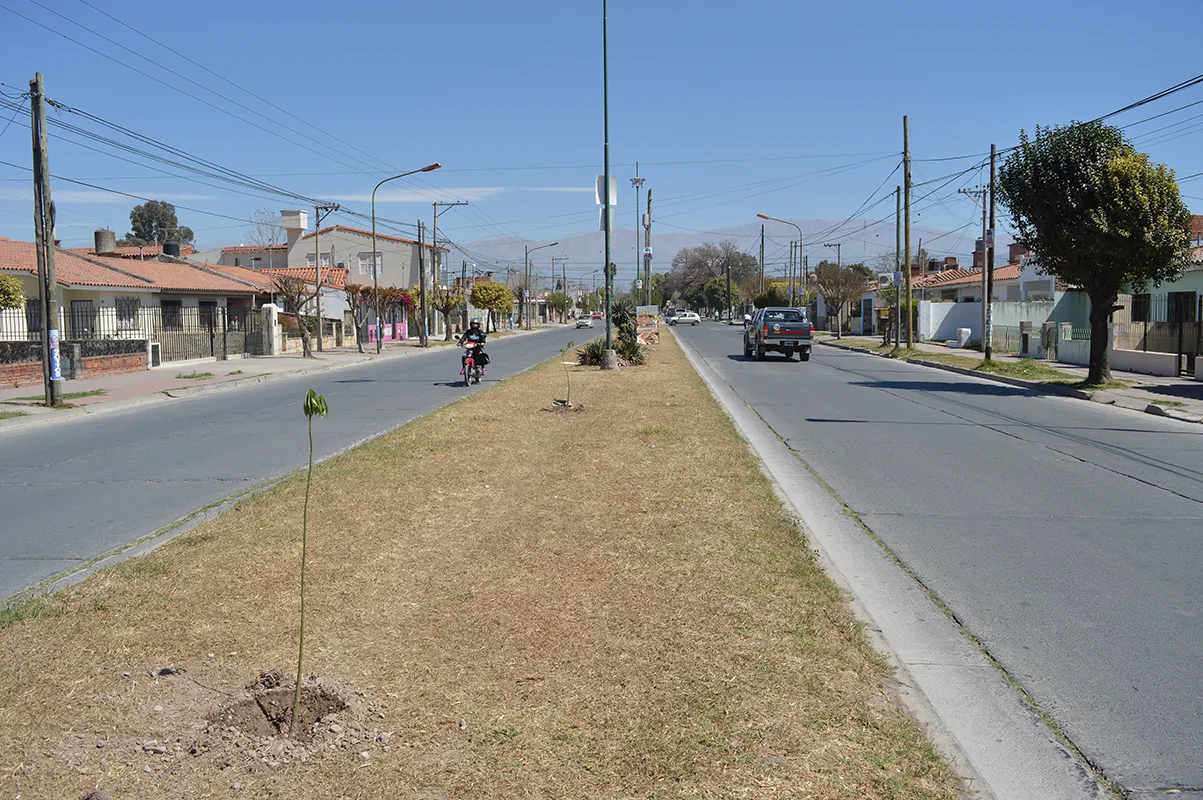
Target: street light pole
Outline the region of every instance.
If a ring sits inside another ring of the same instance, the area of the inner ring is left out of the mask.
[[[531,318],[533,316],[534,302],[533,294],[531,290],[533,280],[532,275],[530,261],[530,254],[540,249],[558,246],[560,242],[556,241],[549,244],[531,248],[527,245],[524,246],[525,253],[524,260],[524,277],[526,284],[524,291],[526,295],[526,302],[523,307],[524,311],[524,327],[529,330],[533,328],[533,322]]]
[[[798,232],[798,248],[797,250],[799,263],[802,259],[803,234],[801,228],[796,224],[787,220],[780,219],[769,216],[762,213],[756,215],[763,219],[789,225],[795,228]],[[790,291],[790,305],[793,306],[794,302],[794,296],[793,281],[791,277],[789,289]]]
[[[441,164],[436,162],[425,167],[389,177],[379,182],[373,190],[371,198],[372,241],[373,285],[377,333],[377,353],[382,353],[382,334],[383,328],[380,305],[378,274],[382,259],[378,259],[377,250],[376,219],[375,214],[375,193],[384,183],[421,172],[429,172],[440,168]]]
[[[603,96],[604,160],[603,187],[604,198],[603,211],[604,245],[605,294],[606,336],[601,369],[617,369],[617,356],[613,349],[612,312],[611,232],[610,159],[609,129],[608,120],[608,7],[607,0],[602,0],[603,10]]]

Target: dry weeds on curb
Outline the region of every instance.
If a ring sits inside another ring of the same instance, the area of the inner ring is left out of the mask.
[[[573,386],[585,412],[559,415],[541,411],[562,386],[559,358],[319,467],[311,504],[307,671],[365,698],[348,747],[342,725],[323,724],[321,745],[290,761],[281,757],[287,743],[229,738],[191,754],[208,718],[265,669],[287,669],[295,653],[295,571],[303,480],[287,481],[150,555],[116,567],[41,605],[0,632],[0,796],[79,798],[98,786],[120,799],[176,797],[365,798],[687,797],[954,798],[959,785],[920,730],[887,696],[882,662],[867,646],[837,590],[816,565],[751,456],[669,336],[642,367],[613,373],[574,367]]]

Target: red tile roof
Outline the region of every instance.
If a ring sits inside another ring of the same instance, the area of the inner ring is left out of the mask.
[[[297,267],[295,268],[278,268],[269,271],[272,275],[279,277],[298,279],[315,286],[316,273],[313,267]],[[346,285],[347,270],[343,268],[322,267],[322,283],[336,289],[341,289]],[[259,274],[265,274],[270,270],[259,270]]]
[[[220,250],[224,253],[227,252],[267,251],[287,251],[287,244],[278,244],[276,245],[243,245],[224,247]]]
[[[326,234],[336,230],[353,233],[369,237],[373,236],[371,231],[342,225],[336,225],[321,229],[318,233],[322,234]],[[417,245],[417,241],[399,237],[387,235],[377,232],[376,237],[384,240],[404,243],[408,244]],[[307,239],[315,235],[312,232],[303,236],[302,239]],[[422,246],[434,249],[434,245],[427,243]],[[438,249],[444,252],[450,252],[447,248],[438,247]]]
[[[117,271],[150,281],[153,287],[166,292],[196,292],[234,294],[254,294],[256,289],[226,276],[181,261],[167,260],[132,260],[121,258],[90,256],[86,259],[101,264]]]
[[[915,286],[931,289],[940,289],[980,284],[982,277],[981,270],[968,270],[958,269],[940,271],[921,276],[914,281]],[[994,281],[1018,280],[1022,265],[1015,263],[995,268],[994,273]]]
[[[153,289],[153,284],[149,281],[94,263],[72,251],[58,248],[56,260],[56,278],[59,285]],[[0,239],[0,270],[19,272],[37,275],[37,255],[34,243],[4,239]]]
[[[120,258],[147,259],[157,256],[162,253],[162,245],[146,245],[144,246],[119,246],[115,248],[115,256]],[[73,252],[88,255],[96,255],[94,247],[90,248],[69,248]],[[181,257],[194,253],[194,246],[185,244],[180,246]]]

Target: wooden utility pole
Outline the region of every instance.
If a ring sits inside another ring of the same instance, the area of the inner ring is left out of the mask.
[[[469,294],[468,286],[466,281],[467,273],[467,264],[466,259],[462,261],[461,274],[461,288],[465,294],[465,300],[461,320],[461,331],[466,331],[469,323],[469,307],[470,303],[468,298]]]
[[[796,242],[790,239],[790,248],[789,259],[786,273],[787,277],[789,305],[792,308],[795,304],[795,278],[796,270],[795,266],[796,248]]]
[[[763,294],[765,290],[765,227],[762,223],[761,227],[759,255],[759,271],[760,273],[759,288],[760,293]]]
[[[645,232],[644,241],[645,250],[650,251],[651,245],[652,207],[652,190],[649,189],[647,195],[647,209],[643,219]],[[651,305],[651,289],[652,257],[644,257],[644,263],[645,285],[645,305]]]
[[[420,346],[425,347],[429,346],[429,338],[427,314],[427,276],[425,255],[424,222],[419,219],[418,227],[419,273],[419,304],[420,324],[419,328]]]
[[[894,334],[895,352],[901,347],[901,300],[902,288],[892,275],[891,280],[894,289],[895,299],[894,310],[895,314],[894,327]],[[896,185],[896,244],[895,271],[897,272],[901,266],[901,219],[902,215],[901,194],[901,187]]]
[[[994,274],[995,244],[995,185],[996,145],[992,143],[990,158],[989,211],[989,225],[986,235],[986,260],[985,265],[987,277],[985,303],[986,312],[984,330],[984,356],[986,360],[992,359],[992,345],[993,323],[992,303]]]
[[[34,184],[36,251],[39,274],[42,352],[45,404],[54,407],[62,404],[62,383],[59,346],[59,308],[57,294],[55,235],[55,211],[51,196],[50,176],[48,162],[48,142],[46,128],[46,102],[42,75],[39,71],[30,85]]]
[[[317,348],[318,352],[323,352],[323,329],[324,325],[323,306],[320,237],[320,228],[325,214],[339,210],[339,205],[315,205],[315,279],[316,291],[315,300],[317,308]],[[303,308],[297,308],[298,323],[304,324],[303,315]]]
[[[911,167],[909,145],[909,132],[908,117],[904,114],[903,122],[904,148],[903,152],[905,196],[904,269],[905,292],[907,297],[906,312],[906,340],[908,350],[914,346],[913,315],[912,305],[913,301],[911,267],[911,192],[912,188]]]

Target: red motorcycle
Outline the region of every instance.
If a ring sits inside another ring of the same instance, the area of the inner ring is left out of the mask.
[[[479,347],[478,343],[470,341],[463,341],[460,345],[465,348],[465,352],[462,358],[462,367],[461,372],[464,376],[465,387],[470,386],[474,383],[479,384],[483,373],[481,366],[477,363],[477,359],[475,351]]]

